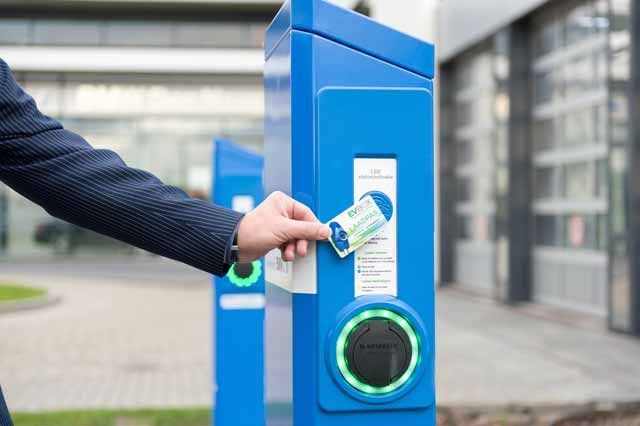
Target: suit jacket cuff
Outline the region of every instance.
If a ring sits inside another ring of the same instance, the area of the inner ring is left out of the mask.
[[[239,219],[234,230],[230,236],[227,242],[225,250],[225,274],[226,274],[234,262],[232,258],[232,245],[236,244],[237,238],[237,233],[241,222],[245,215],[241,215]]]

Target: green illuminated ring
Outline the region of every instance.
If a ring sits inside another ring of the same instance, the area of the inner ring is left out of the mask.
[[[339,334],[336,345],[336,358],[339,371],[347,382],[356,389],[364,393],[380,395],[389,393],[401,387],[409,380],[419,364],[420,358],[420,344],[418,336],[414,329],[406,319],[400,315],[388,309],[370,309],[362,312],[350,319]],[[375,387],[362,382],[349,370],[345,355],[345,351],[349,342],[349,338],[353,330],[361,323],[372,318],[382,318],[391,320],[400,326],[407,334],[410,341],[412,352],[410,363],[408,368],[400,378],[394,382],[384,387]]]
[[[252,273],[248,277],[244,278],[239,277],[235,272],[235,268],[236,264],[234,263],[229,270],[227,277],[229,281],[238,287],[243,287],[241,288],[249,287],[257,282],[262,272],[262,263],[260,260],[252,261]]]

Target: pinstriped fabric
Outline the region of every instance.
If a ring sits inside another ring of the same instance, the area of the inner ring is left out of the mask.
[[[0,426],[13,426],[13,424],[8,411],[6,403],[3,396],[2,390],[0,387]]]
[[[40,113],[34,101],[17,85],[7,65],[0,58],[0,179],[22,195],[45,208],[52,215],[78,225],[126,242],[154,253],[180,261],[210,273],[223,276],[228,268],[226,258],[241,215],[236,212],[203,201],[192,199],[180,189],[165,185],[154,176],[144,171],[128,167],[118,155],[111,151],[94,149],[81,137],[64,129],[60,123]]]

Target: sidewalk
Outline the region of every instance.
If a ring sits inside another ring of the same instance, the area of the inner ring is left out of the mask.
[[[446,290],[438,292],[437,307],[438,401],[445,405],[500,405],[508,403],[537,404],[554,404],[640,400],[640,340],[614,334],[603,329],[599,331],[555,322],[535,317],[520,310],[499,305],[489,300],[468,296],[454,290]]]
[[[22,282],[50,288],[64,297],[62,302],[49,308],[0,315],[0,381],[13,411],[34,411],[105,407],[172,407],[207,406],[212,399],[211,362],[211,288],[208,276],[177,264],[156,260],[128,261],[117,260],[76,266],[44,264],[1,265],[0,281]],[[469,296],[454,290],[438,291],[437,308],[437,365],[438,403],[449,406],[500,405],[515,403],[528,405],[640,400],[640,341],[602,331],[577,327],[537,318],[523,311],[498,305],[489,300]]]

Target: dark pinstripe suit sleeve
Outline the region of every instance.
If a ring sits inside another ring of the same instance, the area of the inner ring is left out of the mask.
[[[7,406],[2,393],[2,389],[0,387],[0,426],[13,426],[13,424],[10,416],[8,410]]]
[[[241,217],[239,213],[202,201],[193,199],[178,188],[166,185],[148,172],[128,167],[116,153],[108,150],[93,149],[83,138],[63,128],[60,123],[40,113],[34,101],[16,83],[7,65],[0,58],[0,179],[16,191],[45,209],[54,216],[163,256],[177,260],[216,275],[224,275],[227,270],[227,252]]]

